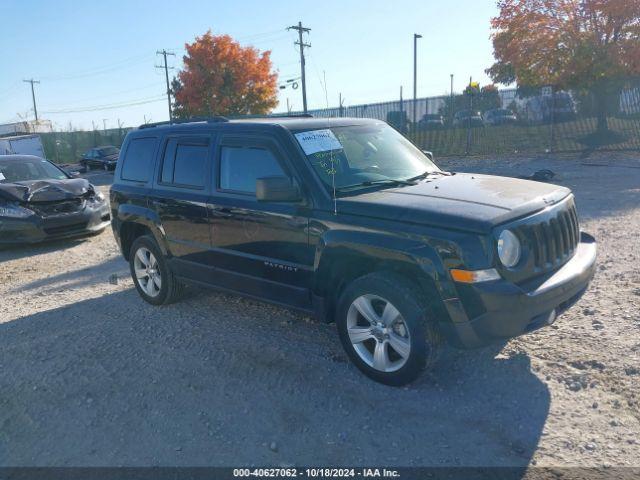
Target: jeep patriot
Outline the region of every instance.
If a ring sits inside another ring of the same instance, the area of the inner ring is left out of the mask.
[[[424,153],[383,121],[363,119],[321,119],[296,117],[228,119],[217,116],[209,119],[144,125],[126,136],[111,188],[112,228],[141,298],[156,306],[176,301],[186,283],[208,286],[293,308],[337,324],[338,336],[351,361],[370,378],[389,385],[403,385],[415,379],[425,367],[432,367],[443,342],[469,349],[529,332],[550,324],[582,296],[594,272],[596,256],[595,238],[580,230],[573,194],[565,187],[513,178],[443,171]]]

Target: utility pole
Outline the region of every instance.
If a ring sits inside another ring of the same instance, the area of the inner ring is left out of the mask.
[[[120,119],[118,117],[117,121],[118,127],[118,136],[120,144],[122,143],[122,127],[123,125]]]
[[[38,122],[38,114],[37,110],[36,103],[34,88],[34,84],[40,84],[40,81],[35,80],[32,78],[33,79],[23,80],[23,82],[32,84],[31,85],[31,87],[33,106],[35,117],[35,121],[37,125]]]
[[[450,122],[454,121],[453,120],[454,112],[454,101],[453,88],[454,74],[450,74],[450,98],[451,102],[450,115]]]
[[[303,98],[303,112],[307,113],[306,83],[305,70],[305,64],[304,49],[305,47],[310,48],[312,45],[304,43],[303,38],[303,33],[308,33],[311,29],[302,26],[302,22],[299,22],[297,26],[291,26],[286,29],[289,30],[294,30],[298,31],[299,39],[296,43],[295,41],[294,44],[299,46],[300,55],[301,71],[302,94]]]
[[[107,127],[106,129],[106,125],[107,119],[102,119],[103,123],[103,130],[106,134]]]
[[[165,72],[167,100],[168,101],[169,119],[171,123],[173,120],[171,101],[170,85],[169,83],[168,72],[169,68],[167,62],[167,55],[174,56],[176,54],[172,52],[168,52],[164,49],[155,53],[163,56],[164,62],[164,66],[154,66],[157,68],[164,68]]]
[[[414,38],[414,56],[413,89],[413,126],[415,130],[416,124],[416,120],[417,98],[417,39],[422,38],[422,35],[414,33],[413,40]]]

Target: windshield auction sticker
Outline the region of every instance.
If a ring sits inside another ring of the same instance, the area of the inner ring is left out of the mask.
[[[306,155],[312,155],[319,152],[335,150],[339,150],[343,148],[342,145],[330,129],[324,129],[322,130],[318,130],[296,133],[295,136]]]

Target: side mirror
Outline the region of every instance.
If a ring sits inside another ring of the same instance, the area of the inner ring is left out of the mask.
[[[256,197],[258,201],[269,202],[297,202],[303,199],[297,186],[292,183],[290,179],[284,176],[273,176],[271,177],[265,177],[257,179],[256,184]]]
[[[68,171],[70,172],[66,172],[73,178],[79,178],[80,176],[80,172],[78,171]]]
[[[422,153],[425,155],[432,161],[434,160],[434,156],[432,152],[431,151],[423,150],[422,149]]]

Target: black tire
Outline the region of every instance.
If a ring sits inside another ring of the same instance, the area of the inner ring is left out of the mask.
[[[356,367],[373,380],[387,385],[401,386],[413,381],[427,368],[432,368],[437,361],[442,344],[442,338],[429,311],[428,305],[424,302],[409,281],[402,277],[393,274],[377,272],[357,279],[347,286],[339,299],[336,312],[336,321],[340,339],[347,354]],[[381,371],[365,362],[351,342],[348,331],[348,314],[353,302],[363,295],[372,295],[386,300],[394,306],[401,315],[409,335],[410,352],[403,365],[395,371]]]
[[[153,305],[164,305],[173,303],[180,298],[184,290],[184,285],[178,280],[170,269],[166,260],[156,242],[151,236],[146,235],[138,237],[132,244],[129,255],[130,272],[135,286],[139,294],[144,300]],[[136,254],[141,247],[151,252],[156,259],[161,280],[161,288],[156,296],[149,295],[142,287],[136,276],[134,263]]]

